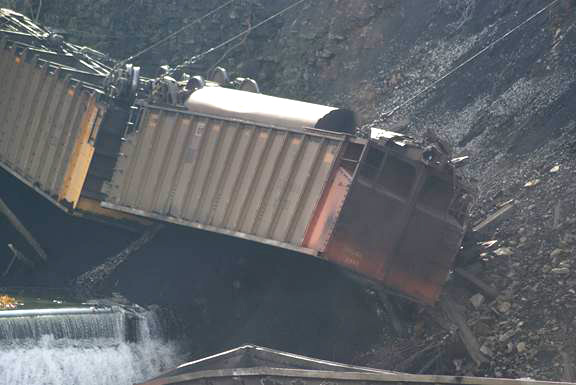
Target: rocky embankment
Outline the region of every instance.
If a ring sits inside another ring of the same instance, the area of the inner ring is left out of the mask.
[[[456,330],[433,309],[419,309],[410,321],[410,336],[376,341],[374,351],[354,360],[391,369],[574,381],[576,294],[576,107],[576,2],[569,0],[436,0],[311,0],[223,50],[208,55],[192,71],[204,72],[219,64],[236,74],[258,79],[265,93],[351,107],[359,112],[366,130],[374,125],[419,136],[430,129],[451,142],[455,155],[467,155],[472,158],[465,172],[478,181],[479,195],[472,222],[476,224],[506,205],[513,205],[502,218],[472,235],[463,253],[468,256],[461,266],[495,290],[492,297],[467,281],[455,278],[449,285],[449,293],[476,339],[482,356],[473,361],[459,342]],[[66,32],[76,41],[105,51],[116,57],[126,57],[212,8],[216,3],[138,0],[128,2],[69,0],[45,2],[38,12],[40,1],[13,1],[3,1],[37,14],[40,20]],[[244,0],[196,26],[140,60],[149,73],[160,64],[177,64],[185,58],[205,50],[291,3],[286,0]],[[548,5],[552,5],[421,96],[388,117],[383,114],[412,97]],[[493,240],[495,244],[478,247],[477,242]]]

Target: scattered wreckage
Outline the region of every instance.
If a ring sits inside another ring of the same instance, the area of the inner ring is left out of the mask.
[[[152,80],[141,76],[137,66],[112,61],[100,52],[68,43],[14,11],[4,9],[0,11],[0,116],[0,166],[60,208],[72,214],[119,225],[146,228],[159,221],[230,235],[315,256],[342,266],[401,295],[426,304],[435,303],[450,272],[464,236],[472,197],[471,188],[459,174],[443,142],[430,138],[421,142],[394,132],[380,130],[376,140],[355,136],[356,120],[352,111],[264,95],[252,79],[229,79],[225,71],[218,68],[209,78],[169,72]]]

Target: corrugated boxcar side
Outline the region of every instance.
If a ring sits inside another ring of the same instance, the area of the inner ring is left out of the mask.
[[[0,50],[0,91],[3,96],[0,100],[0,165],[26,183],[32,186],[55,202],[64,202],[69,206],[74,206],[79,197],[93,152],[92,140],[99,123],[102,108],[96,101],[95,91],[87,89],[79,83],[61,75],[58,70],[46,62],[39,62],[35,57],[28,57],[27,53],[18,54],[15,49],[1,45]]]
[[[103,206],[204,229],[215,231],[315,254],[314,250],[302,248],[303,239],[325,185],[329,179],[344,140],[343,135],[260,126],[232,119],[228,120],[181,111],[145,106],[138,131],[127,133],[113,179],[104,191],[108,196]]]

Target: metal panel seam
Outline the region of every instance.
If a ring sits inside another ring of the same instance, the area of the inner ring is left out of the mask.
[[[18,68],[17,60],[20,59],[13,48],[11,47],[9,56],[13,59],[9,61],[9,68],[7,74],[8,82],[3,94],[10,96],[14,95],[14,84],[19,77],[17,76]],[[0,156],[4,158],[5,150],[4,152],[4,147],[8,145],[10,129],[9,121],[4,120],[3,124],[4,128],[0,133]],[[10,112],[9,108],[12,103],[12,99],[8,97],[0,98],[0,112],[2,112],[4,116],[8,115]]]
[[[49,76],[47,67],[39,67],[38,69],[40,73],[39,78],[39,84],[36,102],[32,109],[27,126],[25,128],[25,139],[22,144],[20,168],[21,172],[29,179],[28,164],[32,155],[34,140],[41,124],[45,105],[48,98],[50,84],[47,80]]]
[[[58,143],[58,151],[53,160],[52,170],[49,172],[53,175],[50,189],[53,191],[59,191],[59,188],[62,182],[63,170],[68,160],[71,147],[69,144],[74,136],[74,123],[76,125],[80,99],[79,84],[74,89],[68,113],[62,123],[63,125]]]
[[[146,109],[140,124],[141,129],[137,129],[136,132],[132,133],[125,143],[126,146],[131,146],[131,148],[129,159],[126,159],[127,167],[122,171],[127,173],[121,178],[122,186],[119,192],[119,197],[122,202],[125,202],[132,186],[132,181],[134,178],[136,164],[140,155],[141,147],[141,143],[143,139],[145,131],[148,127],[150,116],[150,111]]]
[[[247,127],[251,127],[252,132],[250,136],[249,143],[246,147],[245,153],[243,154],[242,159],[241,167],[238,173],[234,182],[234,186],[232,191],[238,191],[246,173],[249,164],[253,154],[253,150],[256,144],[256,140],[259,133],[260,129],[253,125]],[[228,224],[231,215],[233,211],[236,206],[238,200],[232,199],[228,202],[222,221],[222,226],[227,228],[231,227]]]
[[[152,168],[152,163],[155,159],[156,154],[158,150],[157,145],[159,142],[159,138],[163,130],[163,123],[165,122],[167,113],[161,112],[157,122],[154,126],[154,132],[148,134],[153,137],[149,150],[147,148],[146,155],[144,162],[143,175],[139,175],[139,179],[138,190],[136,190],[140,192],[137,196],[135,204],[136,206],[140,206],[143,198],[145,194],[143,192],[148,186],[148,182],[150,178],[150,174],[149,170]],[[148,125],[148,130],[152,129]]]
[[[38,122],[34,127],[34,135],[30,145],[30,152],[26,158],[25,172],[30,178],[34,178],[32,174],[36,171],[32,169],[37,155],[36,152],[40,141],[39,139],[42,133],[43,129],[42,130],[49,108],[51,101],[52,91],[54,88],[57,80],[58,74],[51,75],[47,67],[46,76],[46,87],[44,87],[42,91],[46,90],[44,103],[43,103]]]
[[[197,220],[200,208],[202,207],[206,198],[207,192],[210,186],[211,180],[211,176],[217,163],[217,160],[220,154],[219,153],[223,144],[227,129],[226,125],[219,122],[219,131],[217,135],[216,141],[204,178],[202,180],[202,186],[199,199],[197,204],[191,217]]]
[[[224,188],[224,186],[228,178],[230,171],[230,166],[236,154],[238,146],[237,145],[239,139],[242,133],[239,123],[236,123],[230,128],[235,130],[234,136],[233,136],[231,144],[231,149],[226,156],[223,166],[223,171],[221,174],[216,187],[215,194],[214,198],[212,200],[211,207],[208,213],[206,222],[211,225],[213,224],[214,217],[220,201]]]
[[[51,191],[58,191],[56,190],[52,190],[52,187],[56,178],[55,171],[57,169],[59,160],[63,152],[62,146],[64,135],[66,135],[66,122],[68,122],[70,118],[74,104],[73,94],[70,94],[71,85],[69,79],[65,79],[63,87],[63,101],[55,123],[55,130],[53,134],[49,139],[47,145],[51,147],[48,152],[46,158],[47,167],[45,167],[41,176],[41,180],[45,181],[46,188]]]
[[[271,175],[266,186],[265,190],[252,225],[251,229],[251,233],[257,233],[261,224],[261,221],[268,206],[272,190],[280,173],[280,169],[282,168],[283,162],[286,155],[291,138],[291,134],[287,133],[282,140],[282,144],[280,149],[280,153],[276,155],[276,159],[274,160],[274,164],[272,168]]]
[[[337,154],[331,168],[329,172],[329,176],[324,185],[321,193],[318,197],[312,211],[312,220],[309,221],[304,232],[304,238],[303,243],[306,243],[308,234],[310,229],[315,225],[314,220],[317,216],[317,212],[325,198],[325,195],[329,192],[327,190],[334,180],[339,166],[339,161],[343,154],[344,146],[340,142],[336,151]],[[331,233],[326,239],[329,240],[332,234]],[[325,247],[324,248],[318,251],[324,251]],[[326,242],[324,246],[327,244]]]
[[[186,214],[190,208],[191,199],[194,192],[194,189],[199,181],[196,179],[203,157],[204,153],[206,150],[206,144],[212,134],[212,130],[208,129],[209,125],[207,120],[200,120],[197,123],[195,130],[198,130],[200,126],[203,126],[202,131],[202,136],[198,145],[199,151],[193,155],[195,155],[191,174],[184,193],[184,199],[181,207],[179,217],[186,217]]]
[[[83,100],[88,97],[84,94],[78,85],[76,92],[75,99],[75,113],[68,125],[70,129],[65,145],[62,151],[62,158],[57,173],[57,177],[54,181],[53,188],[59,191],[59,196],[65,182],[66,171],[73,152],[75,141],[81,130],[81,123],[85,110]]]
[[[188,127],[188,131],[182,144],[182,148],[181,152],[179,156],[179,162],[177,163],[177,167],[173,177],[172,177],[169,197],[165,207],[165,212],[170,213],[173,207],[172,207],[177,188],[180,182],[183,171],[184,165],[184,160],[186,156],[187,149],[196,129],[198,123],[198,119],[192,118],[190,123]]]
[[[312,181],[316,180],[316,176],[320,168],[320,164],[321,158],[325,152],[327,146],[326,139],[321,139],[321,142],[318,146],[317,152],[315,155],[314,160],[313,167],[308,176],[303,189],[302,196],[297,205],[295,212],[290,221],[287,234],[285,239],[287,240],[291,239],[294,235],[295,227],[301,215],[313,185]],[[309,223],[310,219],[306,222]],[[314,209],[312,213],[315,211]],[[302,243],[301,241],[298,243]]]
[[[57,95],[57,101],[50,121],[49,129],[46,134],[45,142],[43,144],[43,149],[41,154],[40,161],[36,170],[35,179],[44,182],[41,179],[43,175],[46,165],[46,158],[50,149],[50,145],[51,139],[54,135],[54,132],[57,128],[57,122],[62,108],[63,102],[67,93],[67,87],[64,87],[68,80],[67,79],[63,82],[57,77],[56,82],[56,86],[55,91],[59,88],[59,95]],[[42,184],[44,189],[47,187]]]
[[[168,164],[170,159],[173,154],[172,150],[174,146],[178,133],[182,127],[183,119],[181,115],[177,115],[173,127],[170,128],[170,135],[160,167],[161,172],[156,184],[153,190],[153,195],[151,203],[151,208],[157,207],[157,204],[162,186],[165,182]]]
[[[235,228],[239,229],[243,227],[249,205],[252,201],[256,187],[259,183],[264,165],[264,161],[267,157],[273,142],[277,134],[271,130],[267,130],[266,134],[267,136],[265,146],[259,159],[255,173],[255,177],[251,179],[250,184],[248,188],[248,192],[245,198],[241,207],[241,211]]]
[[[300,171],[300,167],[302,160],[304,149],[307,148],[309,141],[308,137],[302,135],[298,150],[294,160],[290,168],[290,172],[288,178],[283,187],[280,200],[273,215],[272,221],[268,233],[268,237],[272,237],[275,231],[279,221],[279,219],[286,205],[288,197],[289,192],[292,187],[295,176]],[[302,195],[299,200],[303,199]]]
[[[33,79],[32,74],[33,67],[29,67],[31,66],[23,60],[26,56],[22,56],[17,72],[19,72],[17,76],[20,81],[19,85],[19,89],[14,90],[14,96],[10,105],[10,110],[5,118],[6,127],[9,134],[5,136],[4,148],[2,151],[6,156],[5,158],[8,163],[12,163],[11,154],[13,148],[16,135],[18,130],[17,125],[24,103],[23,103],[27,98],[31,83]],[[25,55],[26,51],[22,54]]]
[[[15,128],[18,132],[14,144],[11,149],[12,152],[9,156],[16,170],[21,171],[23,149],[29,134],[29,126],[32,120],[33,116],[32,112],[35,110],[42,84],[42,77],[43,73],[41,69],[38,68],[36,58],[33,58],[30,64],[34,69],[31,82],[34,86],[29,88],[32,93],[32,97],[28,97],[28,101],[22,115],[22,119],[19,120],[18,124]]]

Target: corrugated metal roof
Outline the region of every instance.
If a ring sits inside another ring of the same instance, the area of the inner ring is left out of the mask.
[[[304,385],[331,384],[337,385],[364,384],[382,385],[387,384],[437,384],[496,385],[561,385],[567,383],[517,379],[412,374],[343,364],[306,357],[251,345],[248,345],[182,365],[175,369],[139,385],[160,385],[179,384],[183,385],[204,384],[226,385],[235,384],[260,385],[264,384],[285,385],[300,384]]]

